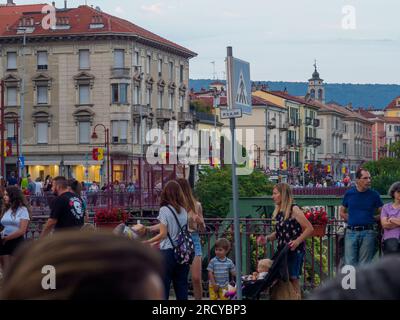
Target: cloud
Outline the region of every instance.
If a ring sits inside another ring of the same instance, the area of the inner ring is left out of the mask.
[[[160,3],[154,3],[156,4],[146,5],[142,5],[141,8],[142,10],[152,14],[155,14],[160,15],[162,12],[162,8],[161,10],[162,4]]]
[[[119,6],[117,6],[114,10],[115,12],[119,14],[123,14],[124,12],[123,8]]]

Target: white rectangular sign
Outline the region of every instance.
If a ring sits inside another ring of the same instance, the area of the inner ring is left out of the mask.
[[[242,109],[224,109],[226,110],[221,110],[221,115],[220,113],[221,119],[237,118],[241,118],[242,116]]]

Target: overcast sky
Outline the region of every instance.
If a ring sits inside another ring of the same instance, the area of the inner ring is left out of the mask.
[[[290,81],[307,81],[313,72],[314,59],[317,59],[321,77],[330,83],[400,83],[400,0],[226,0],[73,0],[68,0],[68,6],[77,6],[86,2],[90,5],[98,6],[104,11],[129,20],[140,26],[180,44],[198,53],[198,57],[191,60],[190,78],[213,78],[213,66],[210,62],[215,61],[215,67],[218,78],[224,78],[224,61],[227,46],[233,46],[234,56],[251,62],[251,80]],[[14,0],[17,4],[40,3],[44,1],[28,0]],[[62,7],[64,0],[56,0],[56,7]]]

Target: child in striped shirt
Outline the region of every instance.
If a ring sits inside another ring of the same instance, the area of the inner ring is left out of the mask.
[[[211,259],[207,268],[209,277],[209,290],[210,300],[228,300],[225,296],[229,284],[230,276],[235,277],[236,273],[235,271],[235,267],[231,259],[227,258],[227,255],[230,249],[230,243],[226,238],[221,238],[216,241],[215,246],[215,257]]]

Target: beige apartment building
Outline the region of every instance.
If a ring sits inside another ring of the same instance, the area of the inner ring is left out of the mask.
[[[105,146],[105,129],[101,126],[96,127],[97,139],[91,137],[96,125],[103,125],[110,131],[110,150],[113,180],[128,181],[137,179],[138,169],[136,158],[147,148],[144,134],[151,127],[163,128],[169,120],[177,120],[180,128],[193,126],[193,119],[189,111],[188,95],[189,59],[197,55],[189,50],[126,21],[87,6],[72,8],[56,9],[57,24],[50,29],[43,29],[41,23],[44,16],[41,11],[43,5],[0,6],[0,73],[5,84],[5,112],[6,138],[15,141],[15,117],[20,119],[23,104],[23,127],[22,152],[25,158],[25,173],[30,173],[33,178],[62,174],[83,181],[105,181],[106,169],[106,154],[101,162],[92,160],[92,148]],[[16,144],[13,143],[13,155],[6,160],[8,172],[16,169]]]

